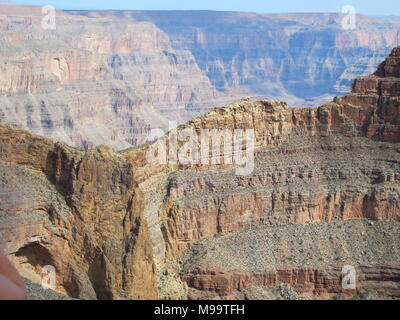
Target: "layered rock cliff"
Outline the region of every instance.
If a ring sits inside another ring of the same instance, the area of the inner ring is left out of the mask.
[[[151,171],[150,167],[138,171],[140,186],[147,191],[144,214],[149,223],[155,261],[162,271],[159,282],[164,283],[176,279],[171,274],[178,273],[184,282],[178,291],[179,281],[174,286],[174,294],[182,293],[192,298],[223,298],[266,297],[270,288],[286,282],[304,296],[327,296],[364,294],[380,286],[394,297],[399,291],[398,259],[400,198],[399,145],[400,136],[399,97],[399,49],[396,48],[375,74],[355,81],[352,93],[318,108],[304,109],[289,108],[284,102],[243,100],[223,108],[219,108],[178,128],[183,131],[189,129],[254,129],[256,154],[254,170],[250,175],[238,176],[232,165],[212,165],[211,158],[208,165],[181,166],[169,174],[153,167],[153,177],[144,179]],[[355,266],[359,272],[360,285],[357,291],[342,291],[340,269],[347,264]],[[298,237],[311,237],[318,248],[299,247],[295,239],[289,241],[283,234],[294,223],[294,235],[304,230]],[[271,240],[272,233],[277,241],[275,247],[263,252],[265,245]],[[324,229],[331,227],[333,236],[326,242]],[[348,239],[334,235],[346,227]],[[177,267],[175,259],[188,249],[186,255]],[[372,221],[393,221],[388,224],[374,225]],[[393,228],[393,230],[377,231],[378,226]],[[205,238],[209,240],[197,247],[195,243]],[[273,264],[268,258],[272,255],[278,264]],[[255,263],[265,255],[265,263]],[[189,284],[189,291],[185,294],[185,283]],[[377,248],[369,251],[372,242]],[[246,269],[254,264],[256,269]],[[162,293],[171,298],[167,291]],[[167,145],[172,143],[166,138]]]
[[[0,119],[10,124],[73,146],[85,149],[105,144],[121,149],[146,143],[150,128],[167,128],[168,120],[183,122],[197,115],[199,109],[208,108],[210,101],[222,104],[231,98],[218,92],[198,67],[190,51],[172,49],[167,35],[152,23],[104,18],[95,19],[73,16],[60,11],[56,13],[56,30],[42,28],[43,15],[40,7],[18,7],[0,6],[0,18],[2,22],[2,34],[0,40]]]
[[[397,34],[400,29],[398,22],[357,15],[355,19],[356,26],[353,30],[343,27],[344,14],[266,14],[231,12],[197,11],[125,11],[121,12],[89,12],[93,16],[119,16],[130,17],[135,21],[150,21],[167,33],[174,48],[188,50],[193,54],[199,66],[218,90],[225,91],[240,88],[260,96],[284,100],[294,106],[319,105],[330,100],[332,96],[347,93],[354,78],[371,73],[397,43]],[[88,14],[86,11],[78,14]]]
[[[1,124],[0,153],[1,157],[0,168],[0,239],[5,251],[13,256],[13,261],[20,266],[21,273],[27,278],[40,283],[43,267],[49,265],[56,267],[57,290],[76,298],[89,299],[124,299],[157,298],[153,256],[146,223],[142,216],[143,194],[137,189],[133,176],[133,166],[111,148],[104,147],[85,153]]]
[[[167,129],[169,120],[183,123],[209,111],[213,108],[239,99],[243,96],[283,99],[291,105],[300,106],[318,105],[331,100],[334,95],[347,93],[354,78],[371,72],[396,43],[400,23],[393,20],[357,16],[356,30],[344,30],[341,25],[343,14],[302,14],[270,15],[224,12],[163,12],[117,11],[90,12],[84,11],[56,12],[56,29],[43,29],[42,23],[45,16],[40,7],[24,7],[0,6],[1,33],[0,44],[0,120],[75,147],[88,149],[105,143],[119,150],[143,144],[148,140],[150,129]]]
[[[159,142],[170,149],[173,141],[169,135],[141,148],[118,152],[103,146],[86,153],[0,123],[0,222],[0,243],[26,278],[39,281],[42,266],[54,265],[57,271],[58,291],[80,298],[120,299],[145,298],[267,298],[284,290],[291,297],[308,298],[365,295],[380,291],[386,297],[399,296],[400,172],[400,113],[399,92],[400,48],[396,48],[374,75],[357,79],[350,94],[318,108],[290,108],[285,102],[245,99],[222,108],[218,108],[177,128],[178,133],[188,129],[226,129],[228,133],[236,129],[254,130],[255,168],[246,175],[238,175],[236,164],[214,164],[211,159],[204,165],[175,163],[167,156],[159,163],[149,163],[149,153]],[[341,267],[352,264],[357,270],[359,287],[352,291],[342,291]]]

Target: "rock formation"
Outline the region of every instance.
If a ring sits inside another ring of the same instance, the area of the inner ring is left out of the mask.
[[[140,11],[68,12],[56,11],[56,30],[42,28],[44,15],[39,7],[0,6],[1,33],[0,44],[0,120],[75,147],[87,149],[106,144],[120,150],[146,143],[151,129],[168,130],[168,120],[183,123],[209,111],[215,107],[235,101],[244,96],[283,99],[291,105],[299,106],[318,105],[331,100],[333,96],[348,92],[352,79],[371,72],[396,44],[396,33],[400,28],[400,23],[390,20],[357,16],[357,30],[345,30],[341,27],[342,15],[326,14],[265,15],[245,13],[213,12],[144,12]]]
[[[254,131],[255,161],[254,170],[246,175],[237,175],[237,165],[228,163],[214,164],[211,158],[207,165],[174,163],[169,154],[159,163],[149,163],[149,153],[159,144],[170,150],[173,143],[171,133],[147,145],[119,152],[105,145],[85,152],[5,124],[0,125],[0,244],[26,278],[38,283],[43,265],[53,265],[57,272],[57,291],[82,299],[135,299],[272,298],[369,297],[375,294],[386,298],[400,295],[400,77],[400,47],[396,47],[374,74],[355,80],[351,93],[317,108],[290,108],[285,102],[247,99],[214,110],[178,127],[176,131],[208,129],[249,129]],[[74,87],[74,77],[86,77],[89,92],[93,87],[92,68],[81,74],[67,76],[67,60],[50,58],[51,65],[65,82]],[[355,266],[358,286],[353,290],[343,290],[341,268],[346,265]],[[103,51],[120,46],[122,56],[126,44],[107,40],[105,36],[97,46]],[[64,57],[81,57],[88,52],[77,49]],[[17,82],[29,87],[32,82],[22,75]],[[40,78],[45,82],[62,82],[44,74]],[[13,91],[15,81],[11,81],[6,87]],[[124,93],[111,90],[120,99]],[[32,92],[43,90],[31,85]],[[96,70],[101,78],[104,69]]]
[[[168,120],[183,122],[198,114],[198,109],[209,108],[209,102],[220,104],[232,99],[218,92],[198,67],[194,58],[189,51],[172,49],[167,35],[152,23],[103,18],[99,19],[72,16],[60,11],[56,16],[56,30],[42,29],[43,14],[38,6],[33,8],[0,6],[0,17],[2,24],[0,59],[0,119],[10,124],[76,147],[88,149],[105,143],[119,150],[146,143],[150,128],[167,128]]]
[[[20,264],[22,274],[34,281],[38,281],[44,266],[51,265],[56,268],[57,274],[58,290],[76,298],[96,299],[153,298],[157,297],[152,250],[146,224],[141,213],[143,203],[141,191],[138,190],[133,178],[133,166],[111,148],[104,146],[92,151],[84,153],[20,130],[1,125],[0,204],[0,223],[1,242],[7,252],[13,254],[15,263]]]
[[[318,105],[331,100],[332,96],[348,93],[354,78],[371,73],[397,43],[397,33],[400,29],[399,23],[388,19],[378,19],[357,15],[355,30],[342,28],[343,14],[269,14],[203,11],[157,11],[89,12],[82,11],[77,13],[90,16],[129,17],[135,21],[145,21],[153,23],[168,35],[175,50],[190,50],[202,71],[208,76],[212,83],[218,90],[227,91],[240,88],[259,96],[281,99],[295,106]]]
[[[203,117],[191,121],[187,126],[197,128],[255,128],[256,161],[254,173],[247,176],[238,176],[229,168],[198,170],[182,168],[167,178],[165,209],[159,212],[161,236],[153,237],[158,241],[164,240],[164,250],[155,251],[155,258],[172,263],[181,253],[195,245],[189,252],[189,258],[183,260],[182,278],[189,284],[189,298],[240,298],[254,296],[253,289],[273,287],[284,282],[307,295],[331,295],[346,294],[341,288],[340,270],[346,264],[358,266],[360,281],[359,291],[350,294],[377,289],[377,281],[387,293],[397,296],[400,288],[398,270],[400,190],[399,156],[400,124],[399,83],[400,51],[397,47],[374,75],[357,79],[354,84],[352,93],[320,107],[311,109],[294,109],[281,102],[245,100],[213,111]],[[376,231],[380,224],[359,224],[358,219],[392,221],[389,225],[393,230]],[[298,234],[300,229],[307,232],[298,237],[305,243],[307,238],[314,239],[299,250],[299,246],[293,234]],[[335,231],[335,220],[351,221],[337,225],[338,229],[347,228],[348,238],[339,236],[341,230]],[[318,228],[332,228],[328,243],[324,244],[326,233]],[[264,249],[271,241],[271,237],[278,240],[275,248]],[[204,238],[209,239],[198,249],[196,242]],[[306,228],[287,226],[313,224]],[[164,190],[159,187],[152,197]],[[155,221],[154,212],[150,221]],[[264,258],[265,263],[256,263]],[[292,236],[288,230],[294,228]],[[276,265],[269,259],[276,259]],[[263,297],[265,292],[255,296]],[[371,250],[372,245],[379,247]]]

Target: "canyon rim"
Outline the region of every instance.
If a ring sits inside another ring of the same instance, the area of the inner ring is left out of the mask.
[[[397,19],[358,16],[359,27],[353,31],[343,30],[341,14],[265,14],[205,11],[56,11],[57,29],[42,29],[42,7],[0,6],[0,246],[26,280],[31,299],[128,299],[200,300],[209,299],[400,299],[400,47],[396,44],[400,23]],[[47,297],[41,287],[44,268],[52,265],[57,281]],[[251,164],[250,169],[241,174],[243,165]]]

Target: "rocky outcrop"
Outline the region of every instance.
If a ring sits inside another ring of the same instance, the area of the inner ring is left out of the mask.
[[[170,263],[201,239],[233,235],[255,227],[274,227],[283,225],[316,223],[358,219],[399,221],[400,200],[399,133],[399,92],[397,85],[400,79],[378,73],[374,75],[358,79],[354,84],[352,93],[320,107],[308,109],[293,109],[279,101],[256,101],[246,99],[223,108],[219,108],[178,128],[178,132],[187,129],[213,129],[224,128],[231,132],[235,129],[254,129],[256,154],[254,171],[246,176],[238,176],[232,165],[216,164],[201,165],[180,165],[179,170],[167,175],[159,170],[154,172],[154,180],[148,176],[140,185],[148,194],[145,216],[151,223],[150,231],[157,264]],[[223,267],[203,270],[206,278],[211,276],[211,283],[204,280],[197,272],[184,274],[183,278],[193,290],[192,298],[210,298],[209,291],[218,292],[215,288],[220,281],[230,283],[231,273],[226,274]],[[313,289],[308,294],[342,293],[328,285],[321,290]],[[229,289],[240,287],[241,295],[246,290],[240,286],[242,276],[233,277],[239,281],[228,285]],[[398,59],[398,49],[394,49],[391,55],[381,68]],[[290,269],[282,267],[281,272],[304,272],[295,265]],[[313,273],[338,268],[336,264],[332,263]],[[387,260],[391,267],[398,268],[398,259]],[[196,256],[203,256],[198,251],[194,251],[194,269],[197,265]],[[380,260],[376,258],[370,261],[379,269]],[[243,276],[240,264],[234,271]],[[244,272],[244,279],[253,278]],[[254,286],[263,286],[254,279]],[[356,266],[361,266],[364,261],[358,261]],[[233,298],[228,291],[225,297]],[[166,139],[165,144],[170,145],[171,141]],[[206,257],[203,261],[214,261]],[[149,168],[141,172],[150,172]]]
[[[13,261],[21,266],[20,271],[26,277],[39,282],[43,266],[50,265],[55,267],[58,290],[76,298],[91,299],[151,299],[157,297],[152,250],[146,225],[142,217],[142,195],[135,185],[132,165],[108,147],[101,147],[85,154],[70,148],[1,124],[0,129],[1,160],[0,167],[1,184],[0,203],[0,225],[1,243],[7,253],[13,255]]]
[[[344,14],[268,14],[202,11],[177,11],[173,12],[153,11],[128,11],[118,14],[131,17],[136,21],[150,21],[168,34],[175,49],[190,50],[196,59],[200,68],[204,71],[218,90],[226,91],[235,88],[241,88],[260,96],[287,101],[292,106],[320,105],[328,101],[335,95],[348,93],[354,78],[371,73],[397,43],[397,34],[400,26],[397,22],[357,15],[355,30],[347,30],[341,26]],[[112,16],[111,12],[102,12],[97,15]]]
[[[146,143],[151,128],[167,129],[168,120],[183,122],[197,115],[199,109],[209,108],[210,101],[221,105],[232,98],[217,92],[198,67],[194,58],[189,51],[172,49],[167,35],[151,23],[112,19],[95,19],[72,16],[61,11],[56,14],[57,30],[44,30],[41,25],[43,17],[40,7],[32,7],[30,11],[22,7],[6,7],[0,6],[0,16],[4,29],[1,36],[0,67],[0,119],[10,124],[73,146],[86,149],[105,144],[120,150]]]
[[[353,265],[360,272],[360,290],[346,294],[353,295],[381,288],[389,296],[398,296],[400,181],[399,142],[399,80],[396,64],[400,53],[397,47],[374,75],[358,79],[354,84],[352,93],[318,108],[291,108],[284,102],[245,99],[222,108],[218,108],[177,128],[178,133],[188,129],[226,129],[228,133],[236,129],[254,130],[254,169],[246,175],[237,175],[236,164],[209,162],[203,165],[174,163],[167,155],[161,163],[149,162],[149,152],[160,143],[171,149],[173,132],[143,147],[119,152],[104,146],[84,152],[2,124],[0,128],[1,157],[0,172],[0,241],[26,278],[37,280],[44,265],[55,265],[58,276],[58,290],[79,298],[122,299],[141,298],[235,298],[252,297],[284,283],[301,295],[321,296],[341,294],[338,273],[345,264]],[[308,242],[304,247],[297,245],[299,240]],[[183,138],[177,146],[186,144]]]
[[[319,105],[331,100],[333,96],[348,91],[354,78],[372,72],[378,64],[395,44],[399,23],[394,21],[357,16],[357,30],[345,30],[341,27],[342,15],[330,14],[303,14],[269,15],[222,12],[145,12],[137,11],[69,12],[56,11],[56,30],[42,29],[43,14],[40,7],[0,6],[1,29],[0,46],[0,119],[5,122],[75,147],[86,149],[105,144],[120,150],[146,143],[151,129],[168,130],[168,120],[183,123],[218,106],[235,101],[245,95],[256,97],[282,99],[296,106]]]
[[[178,128],[178,131],[193,128],[197,130],[222,128],[232,131],[241,128],[254,129],[256,153],[254,172],[246,176],[237,176],[230,166],[220,165],[220,171],[215,171],[216,165],[179,166],[181,170],[169,176],[164,212],[159,213],[162,222],[162,230],[166,243],[166,256],[172,259],[180,252],[204,237],[241,231],[254,224],[261,223],[268,225],[320,221],[330,221],[336,218],[346,219],[365,218],[376,220],[397,219],[400,208],[398,146],[387,142],[399,142],[400,134],[398,88],[399,78],[388,78],[374,75],[356,80],[353,93],[321,107],[310,109],[291,109],[283,102],[243,100],[235,104],[217,109]],[[388,82],[387,90],[365,94],[360,88],[367,87],[371,80],[381,88]],[[396,48],[388,61],[394,60],[398,53]]]

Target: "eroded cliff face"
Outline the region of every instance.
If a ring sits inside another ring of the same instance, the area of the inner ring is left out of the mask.
[[[1,35],[0,46],[0,120],[72,146],[86,149],[105,144],[120,150],[146,143],[151,129],[168,130],[168,120],[176,121],[180,124],[207,112],[217,106],[221,106],[246,96],[281,99],[294,106],[314,106],[330,101],[334,95],[347,93],[354,78],[371,73],[396,44],[399,25],[396,21],[357,16],[357,30],[344,30],[341,26],[343,15],[327,14],[303,14],[269,15],[221,12],[143,12],[139,11],[69,12],[56,11],[56,30],[44,29],[42,23],[44,16],[40,7],[24,7],[0,6]]]
[[[358,79],[354,84],[352,93],[318,108],[304,109],[289,108],[284,102],[243,100],[223,108],[219,108],[178,128],[178,132],[190,128],[197,130],[204,129],[254,129],[256,154],[254,172],[245,176],[238,176],[232,165],[181,166],[169,174],[157,169],[151,178],[143,179],[143,175],[149,175],[150,167],[139,169],[140,185],[147,195],[144,213],[149,223],[155,261],[161,269],[170,263],[170,270],[160,275],[160,283],[173,279],[168,273],[178,272],[183,280],[189,287],[188,296],[193,299],[216,298],[266,297],[270,288],[287,282],[304,296],[353,295],[377,289],[376,280],[393,295],[398,295],[398,236],[400,201],[399,143],[400,138],[399,97],[399,50],[397,47],[374,75]],[[277,227],[292,225],[317,224],[315,234],[309,231],[319,249],[309,265],[299,265],[297,260],[307,261],[307,255],[301,251],[295,254],[298,247],[294,241],[288,242]],[[276,231],[277,246],[268,253],[276,256],[279,262],[279,250],[288,259],[288,263],[282,260],[278,265],[260,264],[257,270],[247,270],[243,264],[251,265],[257,258],[257,252],[248,259],[246,252],[261,250],[264,240],[257,241],[252,229],[262,229],[257,235],[268,242],[267,233]],[[358,220],[391,221],[394,229],[378,239],[379,247],[385,257],[367,256],[370,237],[354,235],[351,227],[365,229],[362,234],[377,232],[373,224],[360,227]],[[348,222],[349,241],[339,238],[331,253],[325,253],[324,234],[318,226],[328,226],[336,220]],[[361,284],[358,291],[348,292],[341,289],[341,279],[339,271],[346,264],[358,266]],[[243,235],[243,244],[255,243],[245,250],[239,240],[226,251],[226,245],[247,232],[249,240]],[[174,264],[177,258],[189,248],[189,259],[181,261],[180,268]],[[210,240],[199,250],[194,244],[205,238]],[[224,267],[231,260],[236,262],[231,268]],[[236,250],[244,256],[232,255]],[[351,248],[351,243],[357,243],[357,247]],[[375,274],[386,274],[381,277]]]
[[[179,127],[178,132],[187,129],[253,129],[255,134],[255,167],[249,175],[238,176],[234,165],[185,165],[170,163],[149,163],[149,152],[162,138],[149,145],[119,153],[108,147],[83,152],[2,124],[0,137],[2,160],[0,167],[1,189],[0,199],[1,243],[25,276],[38,281],[42,265],[54,265],[57,269],[59,290],[81,298],[121,299],[128,298],[267,298],[281,290],[302,298],[342,295],[349,297],[380,289],[387,296],[399,296],[400,164],[399,48],[395,48],[375,74],[358,79],[354,84],[352,93],[318,108],[291,108],[284,102],[245,99],[225,107],[216,109]],[[345,263],[357,268],[360,286],[354,291],[342,291],[340,270]]]
[[[141,191],[136,188],[133,178],[133,166],[109,147],[101,147],[88,153],[84,153],[20,130],[13,129],[2,124],[0,128],[1,161],[0,166],[1,185],[0,202],[0,229],[2,246],[7,253],[12,255],[15,262],[24,276],[39,283],[43,266],[50,265],[56,267],[57,290],[76,298],[91,299],[151,299],[157,297],[153,258],[146,223],[141,214],[143,204]]]
[[[255,95],[287,101],[292,106],[320,105],[331,100],[333,95],[347,94],[354,78],[372,73],[377,66],[397,43],[397,36],[400,26],[396,21],[382,20],[357,15],[355,30],[347,30],[341,26],[345,15],[339,14],[264,14],[231,12],[193,11],[170,12],[154,11],[127,11],[122,13],[100,12],[95,14],[109,16],[117,14],[131,17],[136,21],[150,21],[167,33],[174,48],[190,50],[201,68],[218,90],[225,91],[240,88],[248,91]]]
[[[196,116],[200,109],[209,108],[210,101],[216,104],[223,104],[231,98],[218,92],[198,67],[190,51],[172,49],[167,35],[150,22],[134,22],[122,19],[101,18],[97,19],[73,16],[59,10],[56,15],[56,30],[42,28],[43,15],[40,7],[29,8],[0,6],[0,17],[2,24],[0,59],[0,119],[7,123],[76,147],[88,149],[102,144],[110,145],[119,150],[146,143],[150,128],[167,129],[168,120],[183,122]]]

